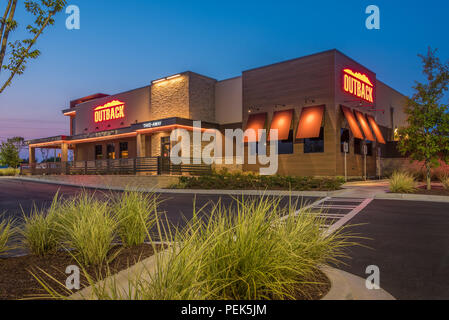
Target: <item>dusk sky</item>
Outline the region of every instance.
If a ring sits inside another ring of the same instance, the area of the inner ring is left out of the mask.
[[[406,95],[410,95],[414,80],[422,80],[420,61],[416,54],[426,52],[428,45],[438,49],[443,62],[449,60],[448,24],[449,4],[448,0],[408,1],[243,1],[160,1],[76,0],[67,3],[78,5],[81,11],[81,30],[67,30],[65,26],[66,13],[60,13],[55,24],[40,38],[37,47],[43,52],[40,58],[30,62],[24,75],[16,78],[11,86],[0,97],[0,139],[19,135],[28,139],[68,134],[69,122],[61,113],[61,109],[68,108],[70,100],[98,92],[112,94],[147,85],[154,79],[189,70],[221,80],[239,75],[244,70],[335,48],[341,51],[377,73],[378,78]],[[371,4],[379,5],[381,13],[381,30],[368,30],[365,26],[365,8]],[[19,8],[18,20],[22,29],[25,16],[23,8]]]

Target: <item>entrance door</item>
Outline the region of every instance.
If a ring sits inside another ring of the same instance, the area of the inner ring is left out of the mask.
[[[170,172],[170,155],[171,149],[170,138],[169,136],[167,137],[162,137],[161,140],[161,173],[164,174],[169,174]]]
[[[161,156],[164,158],[169,158],[170,156],[171,147],[170,142],[170,137],[162,137],[161,140]]]

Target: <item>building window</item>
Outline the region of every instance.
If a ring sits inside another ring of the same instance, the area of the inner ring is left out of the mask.
[[[293,130],[290,130],[289,133],[288,139],[278,141],[278,154],[293,154],[294,150],[293,135]]]
[[[100,160],[103,159],[103,154],[102,145],[96,145],[95,148],[95,158],[96,160]]]
[[[354,154],[359,154],[360,156],[363,152],[363,140],[356,138],[354,138]]]
[[[364,147],[362,146],[366,145],[367,149],[367,156],[372,156],[373,154],[373,142],[371,141],[366,140],[366,141],[359,139],[355,138],[354,141],[354,152],[355,154],[364,155],[363,149]]]
[[[321,127],[320,132],[320,136],[317,138],[310,138],[304,139],[304,153],[324,153],[324,129],[325,128]]]
[[[350,137],[349,129],[343,128],[341,130],[341,152],[344,153],[344,144],[347,143],[349,147]]]
[[[373,156],[373,142],[371,141],[366,141],[365,143],[367,147],[367,156]]]
[[[128,159],[129,155],[128,146],[128,142],[121,142],[119,146],[120,150],[120,158],[123,159]]]
[[[108,144],[107,147],[107,159],[113,159],[117,158],[115,156],[115,144]]]

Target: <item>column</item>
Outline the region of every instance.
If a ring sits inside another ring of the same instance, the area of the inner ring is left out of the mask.
[[[29,163],[30,165],[35,163],[35,148],[30,146],[29,147]]]
[[[68,162],[68,144],[66,143],[62,143],[61,146],[61,162]]]
[[[137,142],[137,158],[144,157],[146,156],[146,142],[145,135],[141,134],[137,134],[137,138],[136,136]]]

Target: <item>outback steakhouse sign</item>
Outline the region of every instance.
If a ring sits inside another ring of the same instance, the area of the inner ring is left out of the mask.
[[[125,113],[124,111],[125,107],[125,103],[118,100],[114,100],[114,101],[109,102],[101,106],[99,106],[94,109],[94,119],[95,123],[99,123],[107,121],[125,118]]]
[[[343,90],[348,93],[359,98],[371,103],[374,103],[373,93],[374,89],[374,86],[370,80],[367,75],[357,72],[355,72],[350,69],[344,69],[343,72]]]

